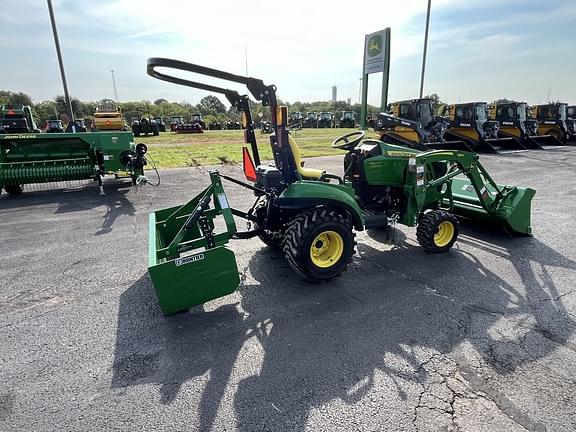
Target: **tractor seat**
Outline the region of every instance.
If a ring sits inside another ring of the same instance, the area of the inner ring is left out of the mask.
[[[315,180],[319,180],[327,171],[316,169],[303,167],[303,162],[301,158],[301,153],[298,145],[292,137],[291,135],[288,135],[289,144],[294,160],[299,175],[304,179]]]

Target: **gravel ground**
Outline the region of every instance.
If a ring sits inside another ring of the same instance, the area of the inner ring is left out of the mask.
[[[147,271],[147,215],[150,211],[185,202],[209,182],[205,167],[162,171],[162,186],[134,191],[125,184],[106,181],[107,197],[98,197],[94,185],[51,191],[35,191],[13,198],[0,196],[0,281],[0,431],[172,430],[237,431],[571,431],[576,430],[576,256],[574,238],[576,148],[481,157],[496,180],[536,188],[532,209],[534,237],[511,238],[494,230],[463,225],[460,239],[450,253],[434,256],[424,253],[415,240],[415,229],[398,226],[392,239],[380,232],[358,233],[358,251],[348,272],[333,282],[317,286],[302,282],[279,255],[256,240],[232,242],[243,281],[236,293],[167,319],[161,315]],[[245,209],[253,194],[234,185],[225,185],[232,204]],[[307,165],[341,172],[342,157],[311,158]],[[241,177],[240,168],[226,165],[219,170]]]

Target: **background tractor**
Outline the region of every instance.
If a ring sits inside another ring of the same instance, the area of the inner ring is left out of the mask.
[[[181,123],[175,126],[174,132],[178,134],[191,133],[203,133],[206,127],[206,125],[201,114],[197,113],[191,115],[190,122],[186,123]]]
[[[435,151],[423,152],[375,140],[364,140],[364,131],[353,131],[334,140],[331,147],[346,150],[343,177],[318,169],[304,168],[298,145],[288,131],[288,112],[286,107],[278,106],[275,87],[255,78],[246,77],[175,60],[151,57],[148,61],[148,73],[158,79],[222,94],[241,112],[246,129],[243,156],[244,173],[249,183],[210,171],[210,183],[202,192],[187,203],[156,211],[149,216],[149,272],[164,313],[168,315],[234,292],[240,281],[234,253],[226,245],[230,239],[244,239],[259,236],[267,245],[280,248],[294,271],[311,282],[323,282],[338,276],[348,267],[355,249],[354,230],[388,227],[396,222],[416,227],[416,237],[423,249],[431,253],[447,252],[458,238],[458,215],[497,223],[511,232],[530,234],[530,203],[535,190],[496,184],[481,165],[476,154],[458,151]],[[261,164],[248,97],[234,91],[176,77],[156,71],[156,67],[177,69],[244,84],[255,98],[270,108],[271,121],[275,132],[271,137],[274,165]],[[247,212],[231,208],[222,185],[225,180],[253,191],[257,199]],[[234,216],[249,220],[249,229],[241,233],[237,230]]]
[[[4,132],[5,133],[39,133],[40,129],[36,126],[30,106],[10,104],[8,105],[4,105],[0,107],[0,125]]]
[[[154,117],[153,119],[158,127],[159,132],[166,132],[166,124],[163,119],[162,117]]]
[[[170,129],[173,133],[174,132],[177,126],[183,124],[184,124],[184,120],[182,116],[171,116],[170,119]]]
[[[334,127],[333,120],[334,122],[334,117],[332,113],[330,112],[320,112],[318,116],[317,125],[318,128],[332,128]]]
[[[211,130],[221,130],[223,129],[222,124],[218,121],[214,119],[208,125],[208,129]]]
[[[355,112],[351,111],[343,111],[341,117],[340,116],[339,127],[342,128],[355,128],[356,126],[356,116]]]
[[[576,106],[567,106],[567,120],[566,120],[568,131],[570,135],[572,140],[576,140]]]
[[[46,133],[64,133],[64,126],[62,121],[57,119],[53,120],[48,120],[46,121],[45,130]]]
[[[242,129],[242,124],[241,126],[240,122],[236,121],[228,120],[230,121],[226,121],[226,129],[229,130],[238,130]]]
[[[303,116],[301,112],[297,111],[298,112],[292,112],[289,117],[289,127],[292,129],[301,129],[303,126]]]
[[[316,112],[307,112],[305,117],[303,121],[303,128],[317,128],[318,124],[317,125],[318,120],[318,116]]]
[[[260,124],[260,129],[261,133],[265,134],[269,134],[273,132],[273,130],[272,123],[269,121],[261,121]]]
[[[151,118],[147,116],[143,115],[132,122],[131,128],[133,133],[135,137],[145,136],[149,135],[158,136],[159,134],[159,128],[156,122]]]

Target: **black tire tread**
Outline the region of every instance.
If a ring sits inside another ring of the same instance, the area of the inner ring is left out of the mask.
[[[282,249],[286,259],[291,267],[298,275],[307,280],[314,283],[318,283],[332,279],[340,275],[346,270],[352,259],[354,253],[355,243],[350,219],[333,209],[325,207],[315,208],[304,211],[293,219],[284,234],[282,244]],[[311,274],[307,271],[306,258],[309,248],[304,246],[302,242],[306,240],[319,223],[328,223],[330,222],[341,225],[351,233],[352,245],[349,251],[343,251],[349,256],[344,256],[339,273],[327,276],[320,276]]]
[[[419,243],[427,252],[434,253],[440,253],[445,252],[450,249],[456,240],[459,232],[459,223],[457,218],[450,212],[443,210],[434,210],[425,214],[420,221],[417,227],[417,239]],[[444,220],[447,220],[453,223],[455,230],[455,234],[453,240],[447,246],[440,248],[434,243],[434,238],[438,225]]]

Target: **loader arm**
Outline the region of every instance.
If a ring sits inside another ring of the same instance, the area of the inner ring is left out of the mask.
[[[420,142],[424,142],[427,137],[426,133],[424,129],[419,122],[402,118],[397,117],[393,115],[386,113],[378,113],[378,119],[375,125],[375,130],[381,130],[387,128],[400,126],[401,127],[407,127],[413,129],[418,135]]]
[[[450,185],[443,196],[442,205],[458,215],[473,219],[481,219],[488,222],[502,225],[509,233],[531,234],[530,219],[530,203],[536,191],[530,188],[521,188],[510,185],[500,185],[495,182],[481,163],[477,154],[468,152],[454,151],[432,151],[414,155],[410,164],[416,168],[409,171],[408,183],[416,184],[415,199],[423,204],[429,191],[445,184]],[[425,181],[425,173],[433,163],[448,162],[449,170],[442,176],[431,180]],[[457,176],[465,176],[467,180],[461,178]]]

